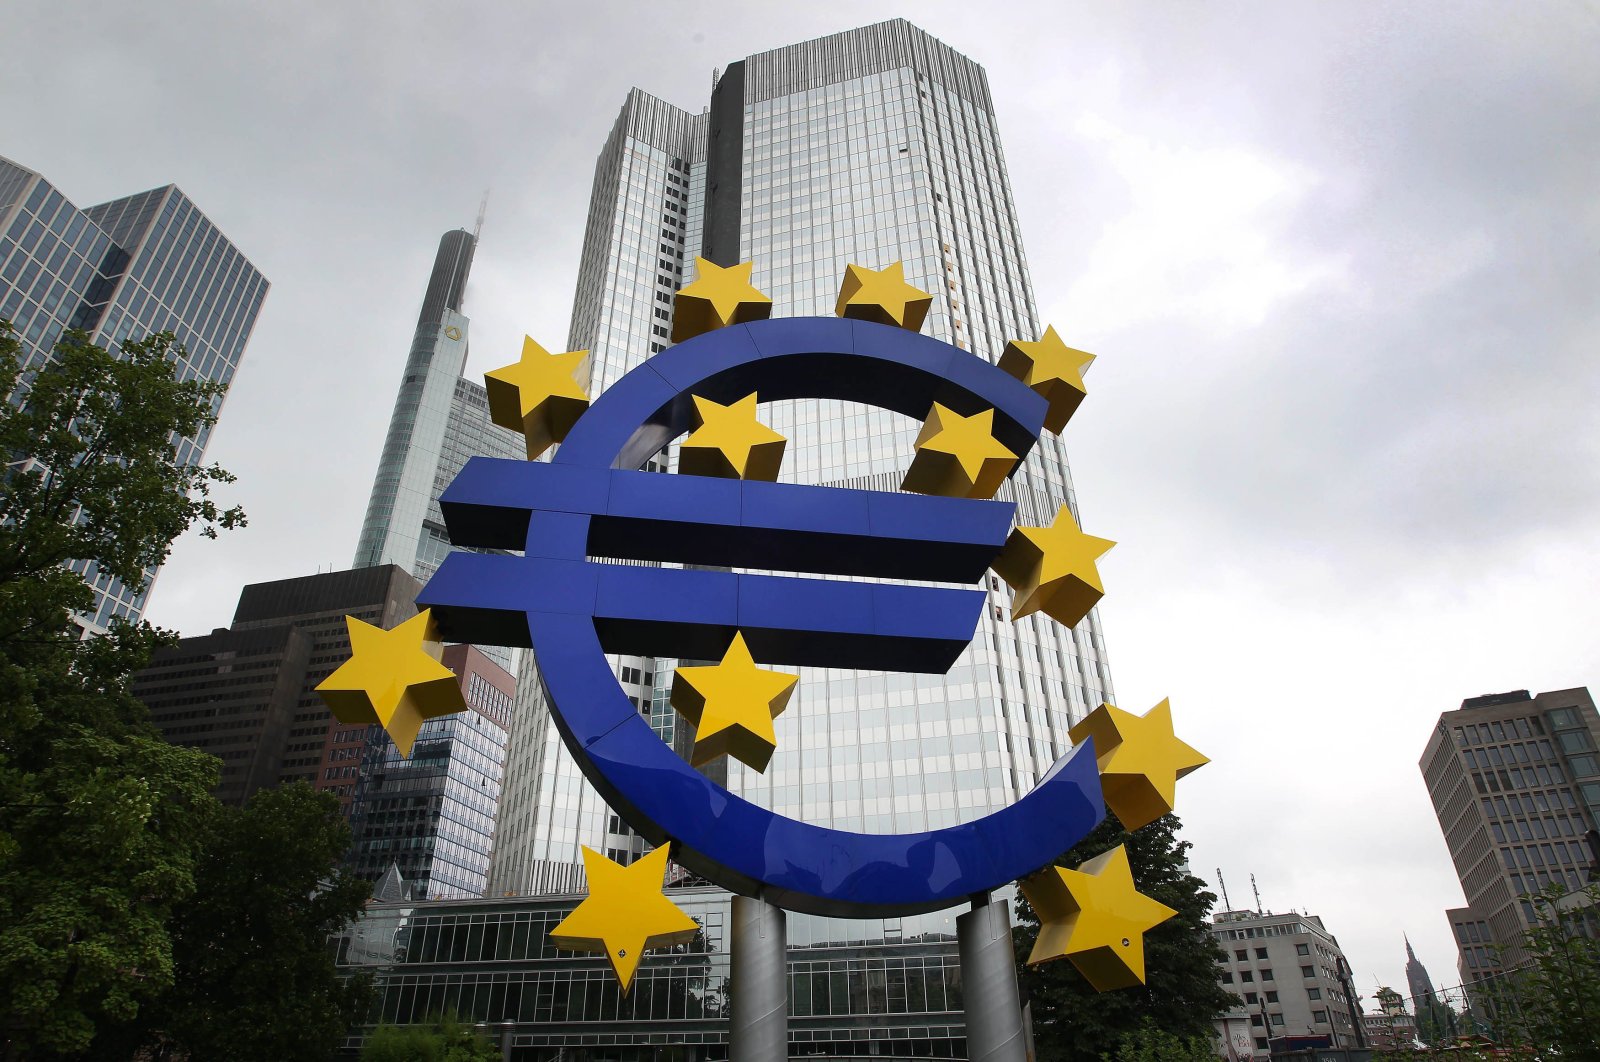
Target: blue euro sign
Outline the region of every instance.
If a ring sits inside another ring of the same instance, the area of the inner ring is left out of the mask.
[[[582,415],[549,464],[473,458],[440,498],[455,545],[526,551],[523,556],[452,553],[419,596],[449,640],[533,648],[558,730],[586,777],[628,824],[653,843],[676,842],[679,862],[725,888],[801,911],[855,918],[937,910],[1014,881],[1048,864],[1088,833],[1104,815],[1092,743],[1075,748],[1017,803],[970,823],[916,834],[860,834],[802,823],[744,801],[691,767],[660,739],[618,685],[606,653],[718,660],[738,631],[761,663],[943,673],[970,643],[985,600],[983,590],[597,562],[590,556],[784,572],[972,584],[980,581],[1008,538],[1014,503],[643,472],[638,469],[691,426],[692,394],[728,404],[756,390],[762,399],[840,398],[890,409],[921,420],[936,401],[963,415],[993,408],[995,435],[1022,458],[1041,431],[1046,402],[1016,379],[966,350],[902,329],[854,320],[805,318],[764,321],[717,330],[670,348],[626,374]]]

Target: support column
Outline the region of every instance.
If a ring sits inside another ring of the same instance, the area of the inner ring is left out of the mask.
[[[734,895],[731,909],[730,1062],[769,1062],[788,1058],[787,1008],[788,992],[786,957],[786,917],[784,911],[760,899]]]
[[[985,896],[974,899],[973,909],[957,918],[958,942],[967,1033],[968,1058],[973,1062],[1026,1062],[1026,1049],[1007,901],[992,902]]]

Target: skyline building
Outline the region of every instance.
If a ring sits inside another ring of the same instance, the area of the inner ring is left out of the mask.
[[[509,673],[475,646],[454,644],[445,648],[441,662],[456,673],[468,710],[424,721],[409,758],[402,757],[380,728],[373,728],[351,813],[352,840],[349,864],[356,875],[375,882],[392,870],[402,875],[416,900],[478,897],[484,894],[502,778],[515,682]]]
[[[753,261],[755,285],[773,298],[773,317],[830,316],[847,263],[880,268],[902,261],[907,281],[935,296],[923,331],[996,362],[1008,340],[1041,335],[986,77],[980,66],[901,19],[749,56],[723,69],[704,113],[693,114],[636,89],[630,91],[596,164],[568,346],[591,351],[589,393],[595,396],[670,342],[674,293],[691,278],[696,254],[722,265]],[[1113,693],[1097,614],[1068,630],[1041,615],[1011,622],[1009,589],[992,577],[987,608],[971,647],[945,676],[803,668],[790,708],[777,720],[778,749],[765,774],[728,762],[726,783],[732,792],[781,813],[845,830],[910,833],[972,820],[1017,800],[1070,746],[1067,729]],[[582,778],[559,738],[530,655],[526,653],[490,892],[528,894],[580,888],[580,845],[634,855],[644,850]],[[921,424],[894,413],[836,401],[767,403],[762,419],[788,438],[780,480],[880,490],[897,490]],[[1018,523],[1049,524],[1062,503],[1076,507],[1063,443],[1048,432],[998,497],[1018,502]],[[618,657],[618,677],[666,741],[677,729],[667,700],[675,661]]]
[[[1587,687],[1532,694],[1525,690],[1467,698],[1458,710],[1441,714],[1419,764],[1462,887],[1467,906],[1446,910],[1459,951],[1458,971],[1470,995],[1475,984],[1529,961],[1522,937],[1537,922],[1531,895],[1553,884],[1572,892],[1586,886],[1600,856],[1587,840],[1600,818],[1600,719]]]
[[[369,499],[352,566],[358,568],[397,563],[424,584],[452,549],[436,499],[472,455],[522,460],[526,456],[521,436],[490,423],[485,386],[463,376],[468,354],[469,319],[463,312],[466,289],[478,240],[477,234],[458,229],[442,235],[425,292]],[[495,646],[485,650],[511,667],[511,655]]]
[[[238,366],[269,286],[264,276],[177,186],[171,184],[85,208],[78,208],[41,174],[0,156],[0,318],[14,324],[25,369],[43,366],[66,329],[84,330],[91,342],[117,354],[124,342],[171,331],[187,352],[177,371],[180,380],[203,379],[229,385]],[[71,567],[95,587],[94,609],[76,618],[86,633],[103,632],[114,617],[135,620],[141,617],[156,570],[149,570],[143,587],[131,587],[98,572],[90,562],[75,562]],[[209,428],[194,437],[177,440],[176,461],[199,464],[209,439]]]
[[[1416,956],[1407,936],[1405,943],[1407,958],[1405,969],[1408,987],[1414,1011],[1419,1015],[1434,1003],[1436,999],[1432,981],[1425,967]]]
[[[343,812],[348,816],[371,727],[339,723],[314,690],[351,653],[345,615],[388,629],[415,614],[414,599],[421,585],[400,567],[391,565],[251,584],[242,589],[231,625],[157,650],[149,666],[134,677],[132,691],[150,710],[151,719],[168,741],[208,751],[223,761],[218,798],[242,805],[256,789],[302,780],[339,798]]]
[[[903,262],[906,280],[935,297],[922,331],[996,362],[1009,340],[1041,336],[986,75],[980,66],[901,19],[749,56],[723,69],[701,114],[681,109],[636,88],[629,92],[596,162],[567,349],[590,351],[587,391],[593,398],[671,342],[675,293],[693,277],[696,255],[721,265],[754,262],[753,282],[773,299],[773,317],[830,316],[848,263],[879,269]],[[971,646],[944,676],[801,667],[798,688],[776,724],[777,750],[764,775],[733,761],[712,766],[732,792],[779,813],[845,831],[915,833],[971,821],[1016,801],[1071,747],[1068,729],[1113,694],[1097,614],[1066,630],[1040,614],[1012,623],[1010,589],[990,577],[984,611]],[[953,910],[912,917],[848,920],[789,915],[791,1038],[811,1054],[895,1054],[893,1040],[916,1042],[919,1057],[965,1057],[965,1026],[958,995],[941,987],[959,979]],[[647,847],[588,785],[561,740],[531,653],[525,653],[487,894],[537,896],[583,891],[582,845],[628,863]],[[793,401],[763,405],[763,420],[788,439],[780,481],[897,491],[921,423],[894,413],[845,402]],[[1017,523],[1048,526],[1062,504],[1076,506],[1062,441],[1047,433],[998,497],[1018,502]],[[685,736],[669,703],[675,660],[617,656],[612,663],[625,691],[663,739],[681,750]],[[604,986],[576,984],[600,968],[580,957],[563,977],[611,1014]],[[796,960],[807,946],[829,948],[827,971]],[[707,993],[723,991],[720,955],[709,967]],[[670,472],[676,461],[671,447],[649,465]],[[591,1041],[546,1039],[543,1031],[528,1042],[553,1046]],[[721,1025],[703,1043],[726,1042]]]

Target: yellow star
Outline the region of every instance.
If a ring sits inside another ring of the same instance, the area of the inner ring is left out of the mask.
[[[751,284],[753,262],[748,262],[726,267],[719,266],[703,258],[696,257],[697,280],[679,290],[675,297],[671,340],[677,344],[698,335],[731,325],[769,318],[773,301]]]
[[[1078,871],[1052,866],[1019,883],[1040,921],[1040,931],[1027,962],[1031,966],[1066,956],[1098,992],[1144,984],[1145,968],[1143,934],[1174,915],[1177,911],[1135,890],[1126,849],[1120,846],[1084,863]]]
[[[582,850],[590,893],[573,912],[549,932],[550,939],[557,948],[570,951],[604,952],[626,995],[645,949],[667,947],[690,942],[700,926],[663,894],[663,878],[669,849],[664,844],[626,867],[585,846]]]
[[[424,720],[467,709],[457,676],[439,661],[442,650],[430,611],[425,608],[416,616],[387,631],[347,615],[346,620],[352,651],[351,657],[315,688],[336,718],[345,723],[378,723],[384,727],[402,755],[408,758]]]
[[[693,396],[696,427],[680,447],[679,470],[685,474],[771,481],[777,479],[786,443],[786,438],[757,419],[758,395],[753,393],[727,406],[699,396]]]
[[[588,406],[589,399],[582,383],[589,373],[589,351],[583,350],[552,355],[530,337],[525,337],[520,361],[484,374],[492,423],[525,434],[528,460],[534,460],[553,444],[561,441]]]
[[[741,634],[737,633],[719,665],[677,667],[670,696],[671,705],[698,728],[690,764],[700,766],[724,755],[731,755],[763,773],[777,744],[773,720],[786,708],[798,677],[757,667]]]
[[[1008,343],[999,362],[1000,369],[1019,379],[1047,400],[1048,405],[1044,426],[1059,435],[1087,394],[1082,372],[1095,360],[1095,355],[1066,346],[1053,327],[1048,327],[1042,338],[1034,343],[1015,339]]]
[[[992,497],[1016,462],[1016,455],[993,436],[993,408],[965,418],[935,402],[915,443],[916,452],[901,485],[901,490],[918,493],[984,499]]]
[[[872,270],[853,264],[848,264],[836,305],[836,314],[841,317],[871,321],[905,328],[914,332],[920,331],[933,299],[931,295],[909,284],[904,277],[903,263],[897,262],[882,270]]]
[[[1015,527],[992,567],[1014,590],[1013,620],[1041,611],[1068,627],[1083,619],[1105,593],[1095,562],[1116,543],[1082,533],[1067,506],[1062,505],[1051,527]]]
[[[1176,781],[1209,762],[1208,758],[1174,736],[1169,699],[1164,699],[1144,716],[1137,716],[1105,703],[1068,731],[1074,745],[1093,737],[1104,800],[1126,829],[1135,830],[1174,810]]]

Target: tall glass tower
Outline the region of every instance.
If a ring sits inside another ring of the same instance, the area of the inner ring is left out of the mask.
[[[482,895],[506,749],[516,653],[505,648],[452,646],[445,660],[461,677],[471,711],[425,722],[410,758],[403,757],[380,727],[370,728],[352,808],[353,839],[350,862],[358,874],[377,880],[397,859],[420,899]],[[491,424],[484,385],[462,377],[468,354],[468,319],[462,310],[478,234],[457,229],[443,234],[427,284],[354,559],[356,569],[395,563],[425,583],[452,549],[437,498],[472,455],[522,460],[526,452],[521,436]]]
[[[165,330],[174,333],[188,354],[178,369],[180,378],[231,382],[269,287],[266,278],[174,184],[80,210],[39,173],[0,157],[0,320],[10,320],[21,342],[24,367],[44,365],[66,328],[86,331],[93,342],[116,354],[125,341]],[[86,632],[102,632],[113,618],[137,619],[143,612],[154,570],[148,572],[144,587],[129,587],[81,562],[73,566],[96,588],[95,608],[77,619]],[[202,460],[210,430],[177,441],[177,461],[194,464]]]
[[[462,376],[468,353],[468,318],[463,314],[464,295],[477,242],[477,235],[458,229],[442,235],[408,355],[354,559],[354,568],[396,563],[426,583],[451,548],[436,499],[472,455],[516,459],[525,457],[521,437],[490,423],[484,386]]]
[[[907,280],[936,297],[923,331],[996,362],[1009,339],[1041,335],[986,77],[980,66],[901,19],[747,57],[721,72],[706,112],[694,115],[633,89],[597,161],[569,344],[593,351],[593,395],[668,343],[674,292],[688,280],[695,254],[724,265],[753,260],[755,284],[774,299],[773,317],[830,315],[847,263],[879,268],[903,261]],[[1066,630],[1042,615],[1011,622],[1009,588],[991,578],[989,606],[972,645],[946,676],[804,668],[789,708],[777,721],[778,750],[764,774],[729,762],[726,785],[744,798],[806,821],[859,832],[915,832],[976,819],[1016,800],[1070,747],[1068,728],[1113,693],[1097,614]],[[580,843],[620,856],[643,850],[582,778],[558,738],[529,653],[519,685],[518,711],[489,891],[535,893],[575,886]],[[781,478],[787,481],[894,491],[909,462],[919,424],[899,415],[848,403],[806,401],[763,406],[763,419],[789,438]],[[1048,433],[1000,496],[1019,502],[1018,522],[1048,525],[1062,503],[1076,507],[1064,447]],[[666,704],[674,662],[618,658],[618,674],[666,739],[672,738],[673,714]]]

